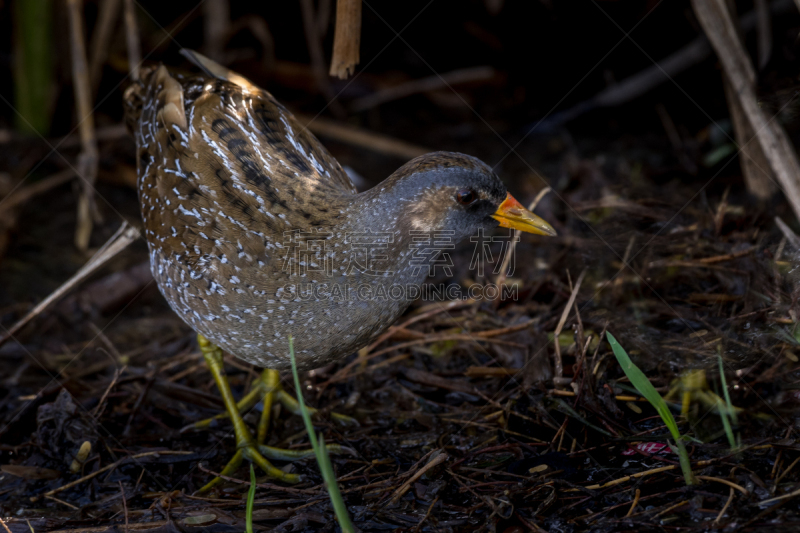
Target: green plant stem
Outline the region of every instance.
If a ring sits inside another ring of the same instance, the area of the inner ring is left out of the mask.
[[[606,332],[607,339],[618,362],[632,384],[654,407],[668,428],[677,445],[679,458],[686,485],[692,485],[696,483],[691,467],[690,461],[676,422],[666,402],[642,371],[634,364],[624,349],[610,332]]]
[[[246,506],[246,533],[253,533],[253,511],[256,488],[256,478],[254,468],[251,462],[250,467],[250,479],[251,483],[249,488]]]
[[[342,497],[324,441],[324,437],[320,435],[318,440],[316,436],[309,411],[305,405],[297,369],[293,345],[293,340],[290,335],[289,343],[290,358],[296,393],[302,416],[313,449],[338,521],[343,533],[353,533],[355,529],[350,520],[347,509]]]
[[[15,46],[14,69],[16,120],[18,130],[27,133],[49,134],[51,99],[53,87],[52,40],[52,0],[18,0],[14,2],[14,36]]]

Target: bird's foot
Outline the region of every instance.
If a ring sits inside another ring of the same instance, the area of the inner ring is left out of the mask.
[[[270,369],[264,369],[259,377],[253,381],[250,391],[235,404],[239,413],[244,414],[262,400],[261,416],[258,424],[257,443],[262,445],[265,440],[269,424],[269,419],[272,409],[273,402],[277,400],[288,410],[292,413],[298,415],[302,414],[298,401],[291,395],[284,390],[280,383],[278,371]],[[230,418],[229,413],[226,411],[209,418],[195,422],[182,428],[182,432],[193,429],[206,429],[212,427],[220,420]],[[357,419],[335,412],[330,412],[329,416],[333,420],[344,425],[358,425]],[[312,416],[322,416],[316,408],[305,406]]]
[[[283,395],[297,405],[293,398],[281,390],[277,371],[265,370],[262,374],[258,391],[254,386],[256,394],[250,393],[237,404],[234,399],[223,368],[223,358],[221,349],[206,339],[202,335],[198,335],[198,343],[219,390],[226,408],[226,413],[197,423],[188,427],[209,427],[217,418],[231,418],[237,444],[237,451],[220,473],[221,476],[229,476],[237,470],[244,459],[251,461],[264,471],[268,476],[287,483],[298,483],[302,478],[298,475],[285,472],[272,465],[267,458],[274,460],[291,461],[314,456],[314,450],[291,450],[272,447],[263,444],[266,437],[272,403],[275,398],[284,403]],[[254,439],[241,416],[240,409],[247,409],[257,401],[259,393],[263,395],[264,406],[259,424],[257,439]],[[330,444],[325,446],[329,453],[337,454],[349,450],[339,445]],[[200,493],[206,492],[221,481],[222,477],[216,477],[200,489]],[[291,410],[295,409],[290,405],[286,405]]]

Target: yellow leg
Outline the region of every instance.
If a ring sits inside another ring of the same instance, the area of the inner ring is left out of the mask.
[[[299,403],[296,399],[287,393],[282,388],[275,391],[276,399],[282,403],[290,412],[297,415],[301,415],[301,411]],[[352,424],[356,425],[359,423],[356,420],[348,416],[333,412],[329,412],[331,418],[343,424]],[[312,407],[306,406],[306,408],[312,416],[318,414],[318,410]]]
[[[269,369],[264,369],[260,380],[263,400],[263,405],[257,431],[257,441],[261,446],[265,441],[270,419],[275,391],[280,390],[280,377],[277,371]]]
[[[296,399],[284,391],[280,384],[280,376],[276,370],[264,369],[260,377],[254,381],[249,392],[240,400],[236,404],[236,408],[239,413],[244,413],[257,404],[259,399],[263,400],[263,407],[259,421],[256,440],[258,444],[264,444],[269,425],[271,410],[275,400],[278,401],[292,413],[297,415],[301,414],[299,404]],[[229,418],[227,410],[210,418],[193,423],[185,427],[180,431],[186,431],[192,429],[206,429],[214,426],[218,420]],[[347,425],[358,425],[357,421],[351,417],[337,413],[331,411],[330,418],[338,422]],[[318,415],[318,410],[312,407],[306,406],[311,415]]]
[[[214,420],[227,417],[231,419],[236,440],[237,450],[234,456],[223,469],[221,474],[227,476],[235,473],[244,458],[258,465],[268,476],[289,483],[296,483],[300,481],[300,476],[286,473],[273,466],[266,458],[289,461],[315,456],[313,450],[286,450],[262,445],[265,440],[269,423],[269,415],[273,401],[277,394],[282,394],[295,401],[280,389],[278,372],[273,370],[264,370],[260,379],[251,392],[237,404],[235,401],[224,371],[222,350],[198,333],[197,337],[199,346],[222,397],[226,410],[225,414],[197,423],[193,427],[209,427]],[[258,439],[254,440],[239,411],[249,408],[257,402],[260,395],[263,397],[264,405],[258,427]],[[222,480],[218,476],[200,489],[200,493],[206,492]],[[344,449],[337,445],[326,445],[329,453],[341,453]]]
[[[300,481],[300,477],[294,474],[288,474],[275,467],[264,458],[239,412],[223,369],[223,356],[221,350],[202,336],[198,334],[198,341],[201,351],[214,378],[233,426],[236,440],[237,452],[221,473],[226,476],[234,472],[245,458],[256,464],[269,476],[288,483],[296,483]],[[222,478],[215,478],[200,490],[201,493],[207,491],[219,482]]]

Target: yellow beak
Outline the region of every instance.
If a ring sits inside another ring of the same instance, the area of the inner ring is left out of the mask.
[[[533,234],[549,236],[556,236],[557,234],[553,227],[544,220],[523,207],[509,192],[507,197],[501,204],[492,217],[500,222],[500,227],[510,228]]]

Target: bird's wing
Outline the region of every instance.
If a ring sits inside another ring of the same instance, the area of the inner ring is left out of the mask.
[[[279,246],[287,232],[334,224],[342,214],[342,204],[356,191],[349,178],[335,159],[272,95],[250,84],[205,76],[183,79],[173,76],[162,66],[150,73],[142,84],[126,93],[128,121],[136,135],[140,194],[148,239],[152,246],[154,236],[159,236],[165,253],[182,253],[185,260],[195,264],[232,254],[247,255],[254,264],[274,263],[276,257],[258,257]]]
[[[318,181],[324,181],[349,192],[356,192],[354,184],[335,158],[327,150],[314,135],[269,93],[242,76],[198,53],[188,49],[182,49],[181,53],[209,76],[232,84],[241,88],[243,93],[260,99],[255,108],[256,114],[257,130],[265,137],[264,141],[289,160],[302,175],[309,175]],[[222,91],[227,90],[221,86]]]

